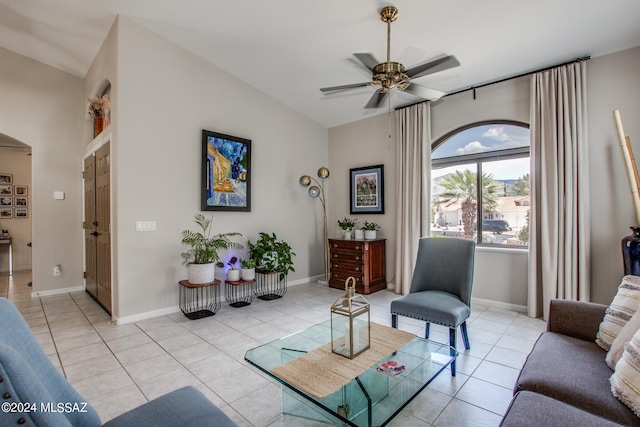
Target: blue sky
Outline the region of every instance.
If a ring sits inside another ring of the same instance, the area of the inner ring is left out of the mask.
[[[529,129],[523,127],[503,124],[498,125],[489,125],[477,126],[458,133],[446,141],[433,151],[432,158],[435,159],[482,152],[493,151],[511,148],[529,146]]]

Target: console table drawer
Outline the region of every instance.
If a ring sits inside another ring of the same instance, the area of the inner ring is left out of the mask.
[[[356,280],[356,292],[367,294],[386,288],[385,267],[385,239],[361,240],[329,239],[330,261],[330,273],[329,287],[344,289],[346,279],[353,276]]]

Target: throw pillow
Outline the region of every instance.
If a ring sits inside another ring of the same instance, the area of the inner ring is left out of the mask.
[[[638,416],[640,416],[640,331],[637,331],[626,345],[622,357],[618,362],[615,370],[613,374],[610,378],[611,389],[614,396],[627,406]]]
[[[640,299],[640,277],[626,274],[623,278],[616,295],[607,310],[603,320],[599,326],[599,330],[596,336],[596,343],[605,350],[609,351],[611,345],[624,326],[631,318],[637,310]]]
[[[633,336],[640,328],[640,310],[637,310],[625,326],[621,329],[619,333],[612,343],[606,357],[606,361],[610,368],[614,370],[623,353],[625,344],[631,340]]]

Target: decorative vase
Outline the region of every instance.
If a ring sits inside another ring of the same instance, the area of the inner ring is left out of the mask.
[[[104,118],[94,118],[94,138],[96,137],[103,131],[106,126],[106,119]]]
[[[213,282],[215,279],[215,263],[210,263],[208,264],[188,264],[187,268],[188,274],[188,282],[192,284],[201,284]]]
[[[624,237],[622,240],[622,249],[624,269],[624,275],[633,275],[640,276],[640,226],[633,226],[629,228],[633,231],[632,235]]]
[[[246,281],[250,281],[255,279],[255,268],[242,268],[241,271],[241,276],[242,280]]]
[[[377,235],[377,230],[364,230],[364,238],[367,240],[372,240],[376,239]]]
[[[351,240],[352,238],[352,230],[343,230],[343,235],[345,240]]]
[[[355,230],[355,239],[364,239],[364,230],[360,229],[356,229],[358,230]]]
[[[236,269],[229,269],[227,273],[227,280],[231,282],[236,282],[240,280],[240,270]]]

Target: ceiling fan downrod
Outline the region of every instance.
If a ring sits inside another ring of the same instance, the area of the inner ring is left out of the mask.
[[[380,10],[380,19],[387,24],[387,61],[377,65],[374,69],[373,82],[382,86],[380,92],[385,93],[396,86],[400,91],[406,89],[410,84],[410,78],[404,73],[405,69],[403,65],[397,62],[392,62],[390,59],[391,33],[391,23],[397,19],[398,15],[398,11],[396,7],[392,6],[387,6]]]

